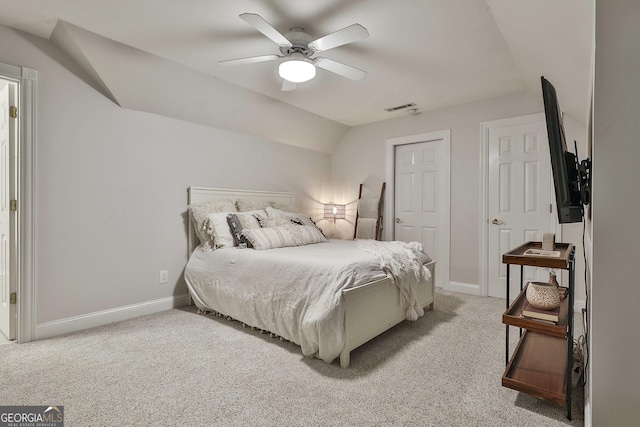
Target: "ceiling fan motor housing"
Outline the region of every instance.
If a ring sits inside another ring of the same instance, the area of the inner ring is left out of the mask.
[[[299,53],[308,58],[312,56],[315,52],[308,47],[309,42],[313,41],[313,38],[302,28],[298,27],[290,28],[290,31],[283,36],[291,42],[292,46],[286,47],[280,46],[279,49],[283,55],[288,56],[294,53]]]

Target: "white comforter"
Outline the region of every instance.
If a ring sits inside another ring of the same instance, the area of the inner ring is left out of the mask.
[[[192,297],[197,307],[214,310],[252,326],[270,331],[300,345],[305,356],[316,356],[329,363],[338,356],[344,347],[344,309],[341,290],[388,277],[374,254],[358,248],[355,241],[332,240],[324,243],[259,251],[251,249],[226,248],[213,251],[198,247],[191,256],[185,271],[185,278]],[[428,259],[424,254],[421,263]]]

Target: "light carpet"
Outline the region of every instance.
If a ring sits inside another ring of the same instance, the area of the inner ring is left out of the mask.
[[[504,369],[505,328],[501,322],[504,300],[437,291],[435,311],[428,311],[416,322],[404,322],[352,352],[350,369],[341,369],[337,360],[331,364],[302,356],[298,346],[243,327],[239,322],[195,313],[193,307],[185,307],[32,343],[0,346],[0,405],[64,405],[66,426],[449,426],[583,426],[583,388],[574,390],[573,421],[567,421],[563,407],[502,387],[501,379]]]

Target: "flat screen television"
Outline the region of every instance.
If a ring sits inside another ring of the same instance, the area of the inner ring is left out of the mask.
[[[553,85],[542,76],[541,78],[548,137],[555,192],[558,219],[560,224],[581,222],[583,218],[583,203],[588,205],[588,200],[583,200],[587,190],[587,183],[582,181],[580,166],[577,159],[577,154],[570,153],[567,149],[563,121],[555,89]],[[586,188],[580,188],[582,183]]]

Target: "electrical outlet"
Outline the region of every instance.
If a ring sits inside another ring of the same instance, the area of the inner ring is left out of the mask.
[[[166,270],[164,270],[159,272],[159,284],[168,283],[168,271]]]

